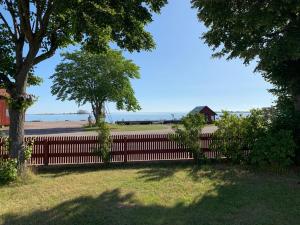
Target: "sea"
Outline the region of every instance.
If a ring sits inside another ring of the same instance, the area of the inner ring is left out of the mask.
[[[176,120],[180,119],[188,113],[186,112],[151,112],[147,113],[143,112],[136,112],[132,113],[126,112],[118,112],[114,113],[111,113],[106,116],[106,122],[113,123],[117,121],[142,121],[151,120],[155,121],[164,120]],[[26,114],[25,120],[28,122],[37,122],[42,121],[40,122],[69,121],[87,121],[90,114],[80,114],[64,113],[61,114]],[[231,112],[240,116],[245,116],[249,115],[249,112]],[[216,118],[217,120],[223,114],[218,111]]]

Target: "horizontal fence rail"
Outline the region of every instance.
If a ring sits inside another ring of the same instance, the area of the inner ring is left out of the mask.
[[[79,164],[102,163],[103,161],[101,157],[96,152],[96,150],[101,148],[97,136],[72,136],[64,137],[26,137],[24,141],[34,140],[32,155],[29,161],[29,164],[34,165],[49,165],[72,164]],[[187,151],[185,146],[176,142],[167,134],[161,134],[157,135],[153,134],[145,135],[112,135],[112,140],[110,156],[110,162],[128,162],[147,161],[170,160],[188,160],[193,159],[193,156]],[[212,139],[211,134],[202,134],[199,140],[201,143],[201,147],[207,158],[215,158],[220,154],[216,151],[213,151],[209,149]],[[0,139],[0,157],[8,157],[8,154],[5,148],[4,139]]]

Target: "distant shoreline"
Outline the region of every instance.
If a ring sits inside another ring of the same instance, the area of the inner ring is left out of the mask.
[[[25,115],[88,115],[91,113],[28,113]]]
[[[26,113],[26,115],[88,115],[92,113],[90,113]],[[172,114],[175,113],[189,113],[187,112],[112,112],[109,114],[124,114],[122,113],[129,114],[135,114],[133,113],[142,114],[149,114],[168,113]],[[226,112],[233,113],[250,113],[250,111],[228,111]],[[216,111],[217,115],[218,114],[222,113],[222,111]]]
[[[176,119],[180,119],[188,114],[187,112],[182,113],[174,112],[158,112],[154,113],[136,112],[135,113],[129,112],[111,112],[113,113],[107,114],[106,121],[112,123],[118,121],[147,121],[151,120],[156,121],[169,120]],[[39,114],[26,114],[25,119],[28,122],[33,121],[31,122],[54,121],[87,121],[90,114],[70,113],[62,113],[58,114],[54,113],[41,113]],[[231,111],[230,114],[242,115],[245,116],[249,115],[249,112],[243,111]],[[217,112],[217,119],[223,114],[221,112]]]

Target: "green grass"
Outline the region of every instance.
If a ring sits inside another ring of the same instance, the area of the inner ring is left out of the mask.
[[[139,125],[123,125],[113,124],[109,124],[110,130],[113,131],[141,131],[154,130],[158,130],[169,129],[173,126],[169,125],[159,124]],[[97,127],[84,127],[84,130],[87,131],[96,131],[97,129]]]
[[[230,167],[222,165],[214,166],[194,167],[190,164],[172,165],[136,166],[121,166],[104,169],[76,169],[52,170],[48,172],[39,173],[33,181],[25,185],[13,185],[0,187],[0,224],[19,225],[41,224],[70,225],[88,224],[137,225],[166,225],[221,224],[219,225],[230,224],[256,225],[269,224],[288,225],[299,224],[300,218],[300,177],[292,174],[288,175],[274,175],[263,173],[255,173],[236,167]]]

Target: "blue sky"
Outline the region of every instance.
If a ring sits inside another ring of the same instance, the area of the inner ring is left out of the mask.
[[[198,105],[207,105],[217,111],[224,109],[229,110],[248,110],[252,108],[259,107],[270,106],[274,100],[273,96],[266,90],[272,87],[268,83],[264,81],[260,74],[254,73],[255,63],[246,66],[239,60],[211,59],[212,50],[200,38],[201,34],[205,31],[204,25],[197,20],[196,11],[192,9],[189,1],[174,0],[170,2],[162,11],[160,15],[154,15],[154,21],[147,28],[152,34],[157,46],[152,52],[131,53],[125,52],[124,55],[128,58],[132,59],[136,64],[140,66],[141,78],[132,82],[137,97],[142,108],[142,112],[186,112]],[[57,52],[55,56],[39,64],[36,69],[36,74],[42,76],[44,80],[42,86],[29,88],[28,92],[32,93],[40,97],[38,102],[28,110],[28,113],[47,113],[76,112],[78,108],[83,109],[90,110],[90,106],[88,105],[78,107],[74,102],[63,102],[59,101],[50,93],[52,82],[49,78],[53,73],[56,65],[61,61],[60,52]],[[114,113],[116,110],[113,104],[108,104],[109,110]]]

